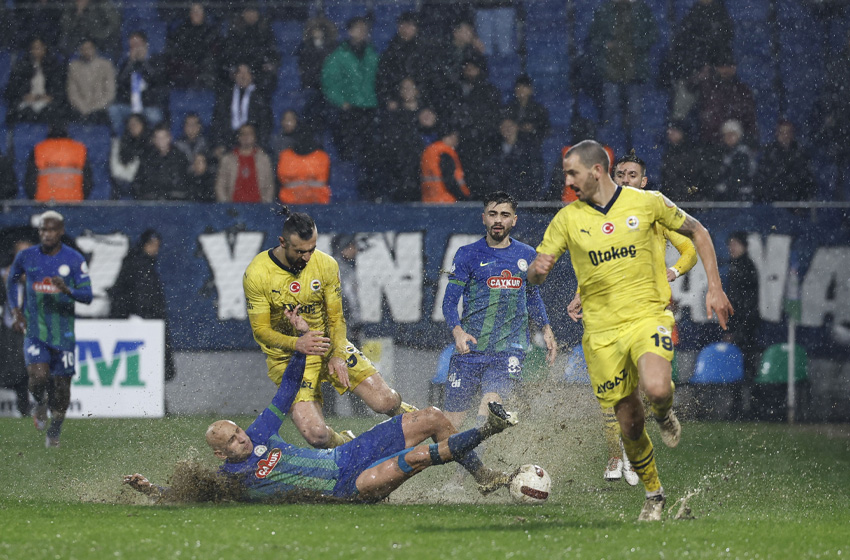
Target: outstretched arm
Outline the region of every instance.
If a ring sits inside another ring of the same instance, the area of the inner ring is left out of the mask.
[[[734,314],[734,310],[722,288],[715,250],[710,235],[705,227],[698,220],[686,214],[686,219],[677,231],[692,239],[704,267],[708,281],[708,290],[706,296],[706,309],[707,317],[711,318],[715,314],[722,329],[726,331],[728,318]]]
[[[147,478],[137,472],[136,474],[130,475],[125,475],[123,478],[123,483],[128,485],[135,490],[141,493],[157,499],[162,498],[167,493],[168,488],[152,484]]]

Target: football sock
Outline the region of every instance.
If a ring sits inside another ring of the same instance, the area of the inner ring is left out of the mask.
[[[447,445],[454,461],[461,465],[469,472],[473,474],[484,466],[478,455],[474,450],[483,440],[484,438],[479,429],[475,428],[454,434],[447,439]]]
[[[398,406],[386,413],[388,416],[392,417],[396,416],[400,414],[412,412],[418,410],[418,408],[403,401],[401,401]]]
[[[54,417],[51,422],[46,432],[47,437],[52,438],[58,438],[60,435],[62,424],[65,418],[59,419]]]
[[[440,457],[439,450],[439,446],[437,443],[429,444],[429,453],[432,465],[440,465],[445,463],[447,461]]]
[[[650,403],[650,408],[652,413],[656,419],[661,419],[665,417],[673,406],[673,398],[675,390],[675,383],[671,381],[671,390],[670,397],[664,402],[660,404]]]
[[[328,449],[332,448],[337,447],[343,444],[347,441],[345,437],[333,430],[332,428],[328,427],[330,434],[329,441],[327,447]]]
[[[619,424],[614,411],[613,407],[603,409],[603,430],[609,457],[618,457],[620,453],[620,431]]]
[[[645,428],[637,440],[631,440],[624,433],[622,439],[626,452],[634,470],[639,476],[644,485],[647,492],[650,493],[658,491],[661,487],[661,485],[654,456],[654,448]]]

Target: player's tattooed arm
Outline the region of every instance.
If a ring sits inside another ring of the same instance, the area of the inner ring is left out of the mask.
[[[691,239],[693,239],[697,232],[701,229],[705,229],[700,222],[691,216],[685,213],[685,222],[681,225],[677,231]]]

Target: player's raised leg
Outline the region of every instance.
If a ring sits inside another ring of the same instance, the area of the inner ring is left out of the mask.
[[[681,437],[681,426],[673,410],[674,385],[672,381],[672,367],[671,362],[663,357],[647,351],[638,359],[638,368],[642,387],[649,402],[652,413],[659,426],[663,442],[669,447],[677,447]]]
[[[353,435],[348,431],[339,433],[328,426],[322,413],[320,401],[300,401],[293,404],[291,411],[291,417],[293,422],[306,441],[313,447],[324,449],[336,447],[353,439]]]

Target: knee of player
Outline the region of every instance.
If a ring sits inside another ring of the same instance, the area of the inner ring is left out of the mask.
[[[329,427],[323,424],[319,425],[311,426],[303,430],[302,431],[303,436],[310,445],[316,448],[327,448],[331,442],[331,433]]]
[[[647,398],[653,402],[662,402],[668,400],[672,394],[672,388],[668,378],[668,380],[661,379],[650,382],[644,381],[644,391]]]
[[[389,391],[379,396],[373,403],[373,411],[383,414],[395,414],[401,403],[401,396],[394,390],[390,389]]]

